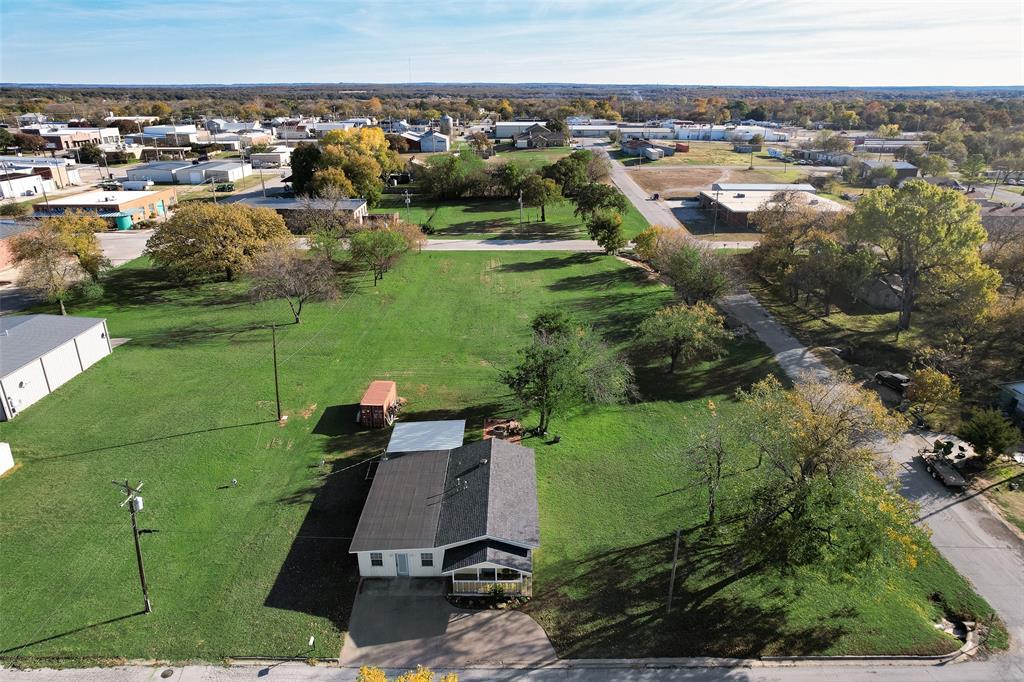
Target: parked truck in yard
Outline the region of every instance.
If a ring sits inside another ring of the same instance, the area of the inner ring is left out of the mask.
[[[967,486],[967,481],[957,468],[955,456],[965,460],[968,455],[963,444],[956,448],[952,441],[937,440],[932,448],[923,448],[918,451],[919,456],[925,464],[926,470],[934,479],[938,480],[951,489],[961,491]]]

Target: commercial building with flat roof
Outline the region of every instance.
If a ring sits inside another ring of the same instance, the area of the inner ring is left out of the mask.
[[[710,211],[717,211],[718,222],[734,228],[745,228],[751,225],[749,216],[763,206],[772,206],[779,191],[712,191],[704,190],[699,195],[700,207]],[[817,196],[808,192],[798,191],[792,193],[809,206],[821,212],[839,212],[848,211],[847,207],[833,200]]]
[[[47,203],[38,203],[33,206],[34,214],[40,217],[59,215],[73,211],[83,211],[97,214],[99,217],[111,220],[116,228],[125,230],[141,220],[162,218],[177,202],[177,196],[173,187],[158,190],[146,191],[95,191],[51,200]]]

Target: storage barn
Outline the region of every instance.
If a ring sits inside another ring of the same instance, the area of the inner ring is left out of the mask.
[[[40,314],[0,318],[0,414],[3,420],[10,420],[22,410],[36,402],[111,353],[111,347],[105,319]]]

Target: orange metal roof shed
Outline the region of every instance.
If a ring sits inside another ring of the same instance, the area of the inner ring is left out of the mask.
[[[369,385],[360,402],[361,405],[388,406],[396,400],[397,394],[396,382],[392,381],[376,380]]]

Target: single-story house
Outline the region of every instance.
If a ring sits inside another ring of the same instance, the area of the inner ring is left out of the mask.
[[[806,149],[793,149],[792,154],[795,158],[833,166],[844,166],[857,157],[851,153],[843,152],[835,152],[818,149],[804,150]]]
[[[1009,415],[1012,421],[1020,427],[1024,428],[1024,380],[1010,382],[1000,385],[999,402],[1001,409]]]
[[[535,124],[527,129],[523,132],[513,136],[514,146],[520,149],[557,147],[566,145],[566,135],[561,132],[552,131],[545,126],[540,124]]]
[[[111,220],[118,229],[126,229],[136,222],[163,217],[177,202],[177,196],[173,187],[164,189],[144,191],[94,191],[51,200],[47,203],[37,203],[32,207],[36,216],[43,217],[62,214],[72,211],[82,211],[96,213],[99,217]]]
[[[9,420],[112,352],[105,319],[41,314],[0,317],[0,420]]]
[[[918,168],[914,165],[904,161],[896,161],[890,162],[866,159],[859,161],[860,167],[860,177],[865,178],[875,171],[882,169],[891,167],[895,170],[896,176],[894,182],[897,184],[905,180],[914,178],[918,176]],[[887,182],[880,178],[875,181],[878,184],[883,184]]]
[[[310,210],[340,213],[360,224],[368,215],[368,206],[366,200],[361,198],[340,199],[270,196],[266,197],[258,196],[246,196],[237,202],[248,206],[269,208],[278,212],[292,231],[301,234],[305,231],[293,229],[293,222],[296,218],[296,212]]]
[[[983,192],[974,192],[967,195],[979,206],[981,220],[984,227],[988,233],[1004,232],[1008,230],[1018,231],[1024,233],[1024,204],[1004,204],[987,199]]]
[[[434,130],[430,130],[421,135],[419,141],[420,151],[425,152],[447,152],[450,148],[450,137]]]
[[[717,213],[719,223],[733,228],[745,228],[750,226],[749,216],[765,205],[771,205],[776,196],[781,190],[745,190],[741,191],[731,190],[706,190],[700,192],[699,199],[701,208]],[[832,200],[818,196],[806,191],[794,191],[808,206],[824,212],[841,212],[849,210],[844,206]],[[729,185],[719,185],[724,188]]]
[[[489,439],[452,448],[385,453],[379,462],[349,550],[357,556],[360,575],[367,578],[422,577],[445,577],[451,594],[484,594],[497,584],[508,594],[529,594],[533,569],[532,552],[540,543],[534,450],[499,439]]]

